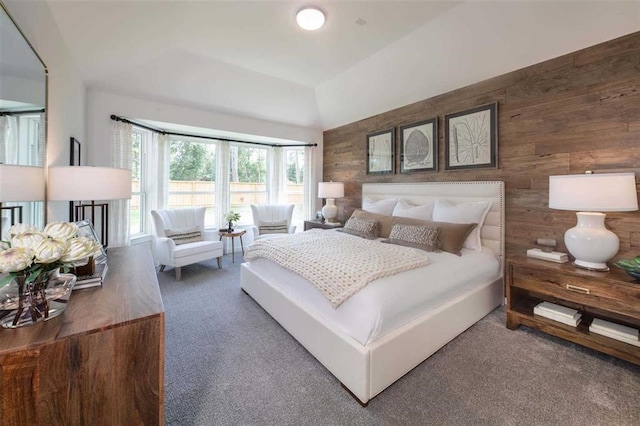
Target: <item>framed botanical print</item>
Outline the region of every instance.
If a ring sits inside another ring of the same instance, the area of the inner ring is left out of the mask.
[[[445,170],[471,169],[478,168],[496,168],[498,155],[497,150],[497,103],[493,103],[456,113],[445,115]]]
[[[367,163],[366,174],[393,174],[395,170],[394,165],[394,151],[395,145],[394,128],[373,133],[367,135],[366,148],[366,161]]]
[[[437,139],[437,117],[428,120],[403,126],[400,127],[400,169],[401,173],[420,171],[437,171],[438,148]]]

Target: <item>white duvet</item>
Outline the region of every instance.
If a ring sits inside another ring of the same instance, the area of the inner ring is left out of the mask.
[[[484,247],[482,252],[466,249],[462,249],[462,257],[445,252],[428,254],[431,262],[428,266],[408,271],[373,281],[337,308],[333,308],[329,302],[318,289],[299,275],[262,258],[251,260],[250,264],[252,269],[306,310],[313,312],[337,327],[363,345],[367,345],[387,333],[455,297],[477,286],[491,282],[500,276],[500,262],[496,254]]]

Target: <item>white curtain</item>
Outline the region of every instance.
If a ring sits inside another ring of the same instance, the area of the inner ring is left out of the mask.
[[[111,163],[112,167],[128,169],[131,170],[132,166],[132,149],[133,141],[131,124],[113,120],[112,123],[112,141],[111,150],[112,154]],[[129,245],[130,239],[129,200],[116,200],[110,201],[109,228],[109,245],[114,247]]]
[[[169,149],[170,139],[169,135],[153,132],[152,139],[149,149],[149,161],[146,162],[148,166],[146,182],[146,187],[144,191],[147,195],[145,202],[145,208],[143,213],[147,219],[145,222],[146,226],[145,232],[152,233],[150,215],[151,210],[162,209],[167,208],[168,198],[169,170]]]
[[[6,115],[4,116],[0,116],[0,163],[5,164],[18,164],[19,155],[18,126],[18,122],[17,117]]]
[[[268,195],[269,197],[268,204],[279,204],[284,203],[286,199],[285,188],[285,171],[286,167],[285,153],[282,147],[271,147],[268,165],[269,187]]]
[[[306,220],[311,220],[315,218],[317,203],[317,184],[315,168],[315,147],[308,146],[305,147],[304,168],[303,174],[304,184],[304,208],[303,215]]]
[[[215,222],[218,227],[226,227],[226,224],[223,217],[230,209],[230,147],[229,142],[223,141],[219,141],[216,154],[216,166],[215,197]]]
[[[46,136],[46,117],[44,112],[39,115],[38,133],[37,154],[37,166],[44,166],[45,164],[46,148],[45,144]]]

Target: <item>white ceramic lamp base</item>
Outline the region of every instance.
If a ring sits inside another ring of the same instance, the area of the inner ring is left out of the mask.
[[[606,262],[616,255],[619,249],[619,240],[617,235],[605,228],[605,214],[592,212],[576,212],[577,220],[577,226],[566,231],[564,238],[565,244],[568,250],[575,258],[574,264],[582,268],[599,271],[608,271],[609,269]]]
[[[322,214],[326,221],[329,222],[337,222],[336,219],[338,210],[336,205],[335,207],[335,199],[331,198],[327,198],[326,200],[326,204],[322,209]]]

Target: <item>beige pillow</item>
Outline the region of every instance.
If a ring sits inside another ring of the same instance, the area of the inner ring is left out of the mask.
[[[197,228],[183,228],[174,230],[170,229],[166,229],[165,232],[166,237],[172,239],[176,245],[186,244],[189,243],[203,241],[202,232]]]
[[[416,219],[396,217],[393,217],[393,223],[394,225],[398,223],[419,226],[437,226],[439,230],[438,239],[440,243],[439,248],[444,251],[460,256],[461,252],[460,251],[468,235],[476,228],[477,224],[473,223],[469,224],[460,224],[444,222],[428,221],[424,221]]]
[[[388,243],[412,247],[431,252],[439,252],[439,242],[438,237],[439,233],[439,229],[436,225],[421,226],[397,223],[393,227],[388,240],[383,240],[383,242]]]
[[[392,225],[392,216],[368,212],[358,209],[353,212],[352,217],[360,218],[367,220],[374,220],[378,222],[379,237],[388,238],[391,231]]]
[[[268,222],[266,221],[260,221],[258,227],[259,231],[259,235],[270,234],[288,233],[288,226],[286,218],[285,220]]]
[[[368,220],[356,217],[351,217],[346,223],[344,227],[339,231],[365,238],[370,239],[374,239],[378,237],[379,231],[379,226],[377,220]]]

